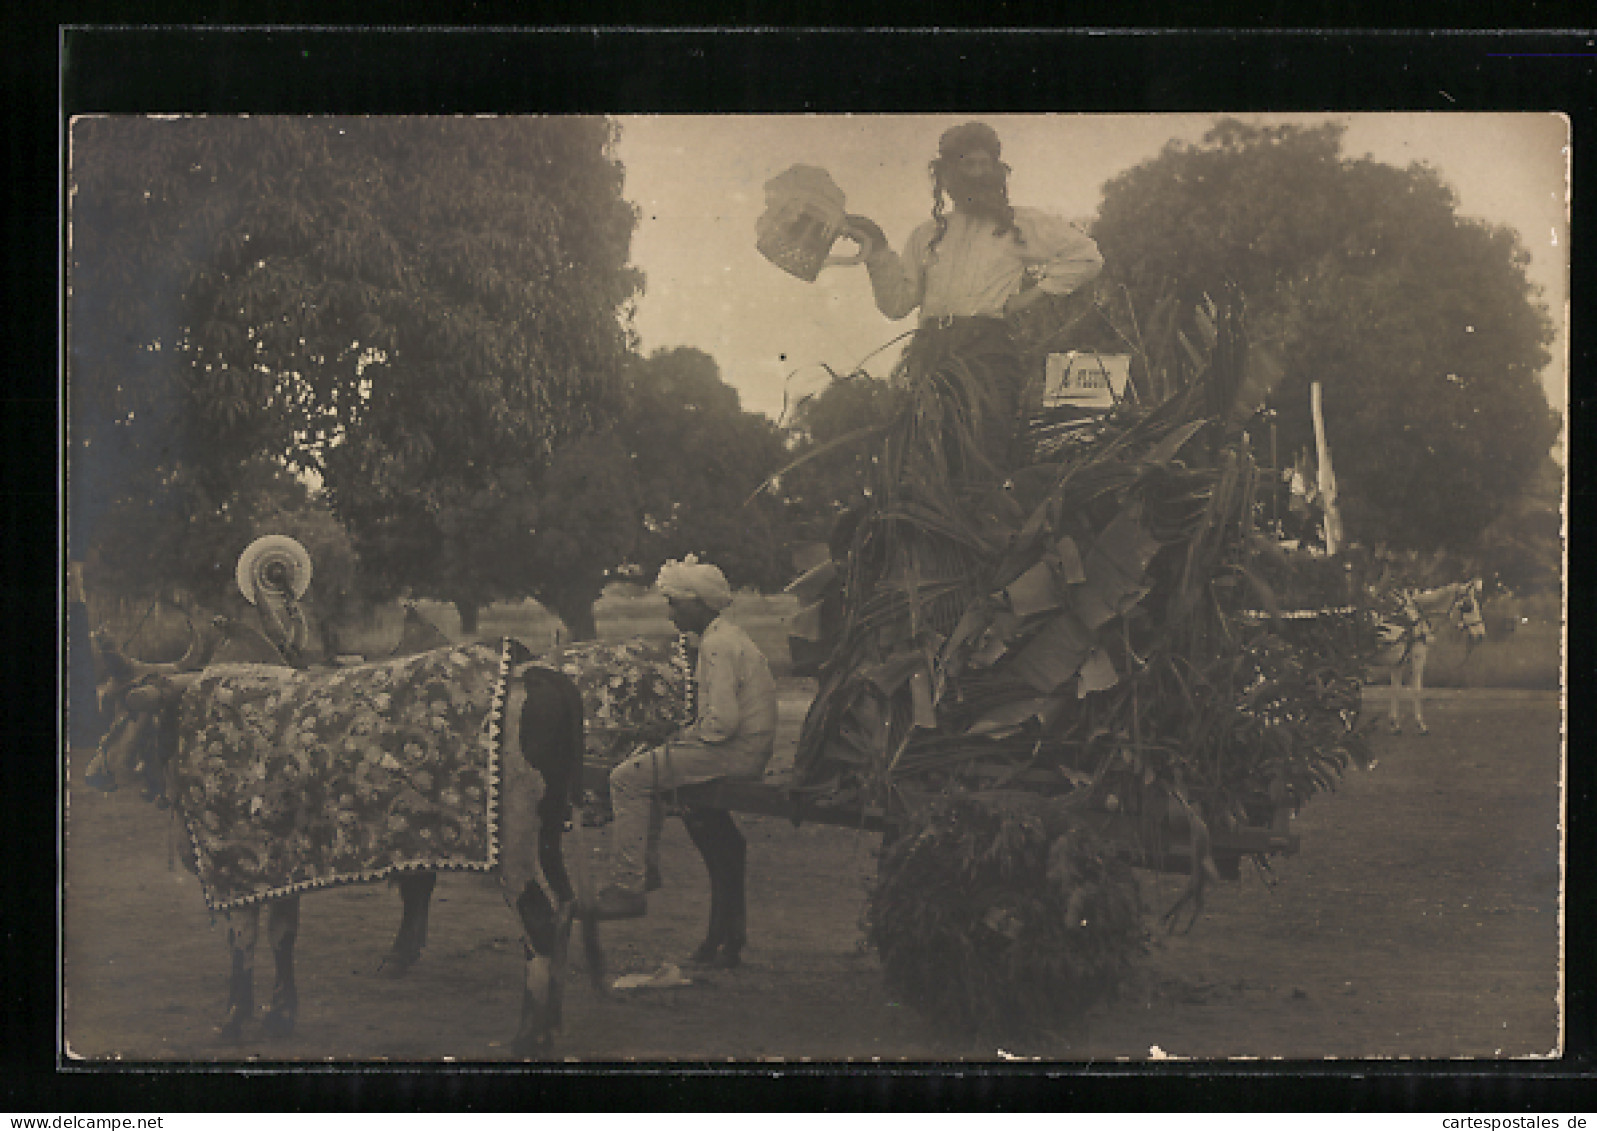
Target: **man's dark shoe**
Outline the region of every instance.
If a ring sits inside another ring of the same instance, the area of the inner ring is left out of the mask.
[[[594,917],[600,921],[639,918],[646,916],[647,904],[646,895],[628,891],[613,884],[602,889],[597,895],[594,905]]]

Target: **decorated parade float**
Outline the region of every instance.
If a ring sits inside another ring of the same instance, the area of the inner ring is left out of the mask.
[[[1148,932],[1134,869],[1180,873],[1187,883],[1159,920],[1170,929],[1188,929],[1202,912],[1206,886],[1299,847],[1290,816],[1368,755],[1357,726],[1370,634],[1361,585],[1337,551],[1333,484],[1322,429],[1317,463],[1318,539],[1282,539],[1281,476],[1262,409],[1282,370],[1247,338],[1244,295],[1170,296],[1140,328],[1106,286],[1085,289],[1011,324],[1023,365],[1018,414],[992,412],[987,377],[954,354],[894,370],[896,414],[806,458],[864,449],[870,456],[860,502],[842,512],[788,590],[798,599],[793,655],[811,658],[817,684],[787,780],[686,785],[664,800],[692,823],[709,810],[761,814],[883,833],[879,872],[868,902],[868,931],[894,995],[955,1031],[1046,1029],[1120,985],[1146,944]],[[240,589],[260,614],[279,666],[254,672],[184,722],[193,742],[209,742],[174,791],[185,806],[213,908],[402,871],[490,867],[495,857],[493,741],[441,742],[438,737],[492,733],[512,647],[452,646],[411,614],[394,658],[320,674],[297,670],[306,632],[295,611],[310,572],[301,548],[263,539],[283,563],[259,551],[240,564]],[[636,749],[663,741],[694,715],[691,641],[566,644],[535,659],[570,678],[582,696],[586,743],[582,779],[596,810],[611,768]],[[811,175],[760,231],[760,251],[798,277],[813,281],[847,226],[842,200]],[[700,844],[712,877],[711,938],[735,952],[743,943],[743,871]],[[310,747],[330,766],[322,834],[272,839],[296,822],[285,799]],[[242,711],[278,722],[261,742],[245,742],[231,720]],[[265,792],[232,786],[252,774],[277,783]],[[482,766],[454,750],[489,752]],[[1102,350],[1106,327],[1122,349]]]
[[[1092,404],[1049,383],[1047,356],[1071,325],[1021,337],[1036,385],[1017,433],[1000,446],[972,408],[982,400],[956,359],[920,377],[901,369],[903,408],[889,424],[860,439],[876,451],[867,501],[839,519],[826,554],[793,584],[811,647],[825,656],[796,757],[794,792],[888,830],[877,886],[870,899],[870,933],[895,993],[956,1028],[1048,1024],[1116,985],[1146,941],[1132,866],[1180,872],[1191,879],[1164,923],[1193,922],[1210,880],[1237,876],[1241,860],[1297,851],[1289,816],[1367,755],[1358,723],[1364,625],[1342,560],[1274,538],[1265,517],[1282,475],[1259,458],[1251,428],[1279,369],[1247,343],[1243,297],[1233,293],[1183,309],[1172,301],[1131,354],[1123,388]],[[1103,306],[1077,302],[1076,319],[1108,317]]]

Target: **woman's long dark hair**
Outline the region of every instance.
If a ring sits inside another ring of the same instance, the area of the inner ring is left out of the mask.
[[[934,158],[929,164],[934,196],[932,215],[937,230],[928,245],[928,252],[933,252],[946,234],[948,225],[945,200],[947,174],[956,164],[958,156]],[[1010,170],[1008,165],[998,160],[997,167],[1003,172],[1004,182],[1002,188],[1003,200],[995,211],[997,224],[994,234],[995,238],[1002,238],[1012,234],[1018,243],[1024,244],[1024,239],[1014,219],[1014,210],[1007,200],[1007,180]]]

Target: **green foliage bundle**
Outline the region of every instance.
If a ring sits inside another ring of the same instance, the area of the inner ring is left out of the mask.
[[[1025,797],[953,799],[930,807],[883,852],[880,877],[868,908],[869,938],[880,954],[889,991],[936,1022],[963,1033],[1022,1034],[1048,1028],[1084,1009],[1119,985],[1144,946],[1140,898],[1129,868],[1080,827],[1071,827]]]
[[[1367,578],[1369,567],[1364,563],[1355,564],[1350,555],[1331,557],[1301,549],[1287,550],[1264,538],[1254,543],[1253,571],[1283,608],[1298,609],[1333,609],[1347,606],[1354,602],[1359,587]]]
[[[1137,360],[1146,387],[1171,390],[1152,406],[1130,399],[1103,417],[1040,409],[1011,437],[990,411],[982,374],[954,357],[925,370],[906,370],[897,415],[876,431],[865,498],[833,528],[830,594],[817,582],[810,596],[836,600],[842,610],[794,765],[811,787],[870,798],[908,823],[910,831],[887,851],[871,905],[871,933],[894,991],[938,1021],[966,1031],[1054,1024],[1118,982],[1135,956],[1140,921],[1135,890],[1095,830],[1106,820],[1150,855],[1185,837],[1196,869],[1183,901],[1201,909],[1207,831],[1268,823],[1276,807],[1298,807],[1365,754],[1355,729],[1360,698],[1356,649],[1321,649],[1321,624],[1285,621],[1268,584],[1257,574],[1260,469],[1243,430],[1280,368],[1249,349],[1240,294],[1225,292],[1176,318]]]
[[[1094,804],[1113,802],[1130,813],[1193,812],[1220,828],[1246,822],[1249,806],[1265,800],[1297,806],[1363,755],[1356,733],[1358,656],[1351,647],[1316,658],[1317,641],[1294,638],[1281,622],[1260,624],[1254,612],[1275,602],[1256,569],[1258,468],[1241,427],[1260,397],[1260,360],[1249,360],[1238,295],[1193,313],[1171,352],[1147,358],[1145,372],[1168,374],[1180,391],[1151,409],[1128,403],[1106,417],[1067,423],[1068,442],[1047,412],[1022,437],[1020,461],[991,476],[954,475],[951,466],[974,467],[991,450],[956,367],[907,388],[903,413],[884,431],[868,503],[834,534],[834,562],[844,613],[801,737],[796,766],[810,783],[856,790],[894,809],[914,809],[928,794],[1019,785],[1057,793],[1079,787]]]

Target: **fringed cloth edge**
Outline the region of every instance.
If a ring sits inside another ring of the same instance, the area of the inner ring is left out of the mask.
[[[309,672],[258,664],[224,665],[208,670],[182,700],[174,790],[208,907],[216,913],[323,888],[378,881],[410,871],[488,872],[498,864],[505,703],[515,641],[504,638],[496,655],[488,645],[467,644],[330,671]],[[581,642],[531,661],[571,677],[582,693],[589,758],[609,765],[641,744],[663,742],[694,716],[693,656],[680,637],[675,641]]]
[[[502,743],[512,640],[505,638],[496,652],[488,645],[462,645],[332,672],[307,672],[257,665],[228,666],[207,672],[183,700],[176,774],[177,793],[206,903],[213,912],[224,912],[291,895],[419,871],[487,872],[498,865]]]

